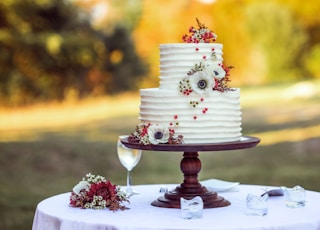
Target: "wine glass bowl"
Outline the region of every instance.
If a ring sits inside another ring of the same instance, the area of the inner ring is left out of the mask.
[[[120,136],[118,137],[117,146],[117,154],[120,162],[127,170],[127,183],[126,192],[128,196],[134,194],[131,187],[131,177],[130,173],[135,166],[137,165],[140,160],[142,151],[138,149],[134,149],[128,148],[123,144],[122,145],[121,139],[125,138],[127,136]]]

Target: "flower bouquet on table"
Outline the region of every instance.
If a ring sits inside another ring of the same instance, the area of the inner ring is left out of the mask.
[[[121,203],[125,202],[129,202],[129,201],[125,193],[121,191],[119,186],[113,184],[103,176],[95,175],[88,173],[85,178],[76,185],[74,187],[70,197],[70,207],[78,207],[86,209],[88,208],[95,209],[103,209],[107,208],[113,211],[124,210],[128,208]]]

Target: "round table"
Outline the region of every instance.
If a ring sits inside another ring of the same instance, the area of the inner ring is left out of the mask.
[[[293,209],[285,207],[284,196],[269,197],[269,205],[268,214],[264,216],[252,216],[246,214],[246,204],[245,202],[247,194],[252,193],[257,195],[263,193],[265,188],[274,188],[269,186],[245,185],[239,185],[239,191],[225,192],[219,192],[232,203],[230,206],[203,210],[201,219],[182,219],[180,209],[164,208],[156,207],[151,205],[154,199],[160,195],[159,190],[161,185],[140,185],[132,187],[140,195],[135,195],[130,198],[130,203],[126,205],[130,209],[123,211],[114,212],[107,210],[97,210],[74,208],[69,206],[69,199],[70,193],[66,193],[47,198],[38,204],[34,218],[32,230],[78,230],[123,229],[127,230],[132,229],[200,229],[217,229],[221,230],[248,229],[257,229],[306,230],[320,230],[320,192],[307,191],[307,202],[305,207]],[[165,185],[170,189],[174,189],[177,185]]]

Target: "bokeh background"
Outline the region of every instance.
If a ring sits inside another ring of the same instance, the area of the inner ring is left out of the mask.
[[[69,191],[88,172],[105,176],[115,184],[125,185],[126,172],[117,159],[116,146],[117,135],[131,133],[138,122],[139,104],[139,88],[159,87],[159,43],[178,43],[191,26],[196,26],[196,17],[219,36],[217,42],[223,43],[224,59],[226,64],[235,66],[231,74],[231,87],[241,87],[241,98],[243,125],[243,134],[261,137],[261,142],[257,147],[244,150],[200,153],[202,168],[198,179],[215,178],[249,184],[288,186],[301,185],[307,189],[320,191],[320,152],[320,16],[320,4],[318,0],[303,2],[299,0],[144,0],[1,0],[0,6],[0,229],[31,229],[35,208],[40,201],[53,195]],[[145,151],[139,164],[133,171],[133,184],[160,183],[181,183],[182,177],[179,167],[182,153],[150,152]]]

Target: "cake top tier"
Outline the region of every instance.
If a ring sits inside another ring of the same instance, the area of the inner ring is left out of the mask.
[[[205,94],[209,96],[210,92],[213,91],[225,92],[230,90],[228,85],[229,79],[229,72],[232,66],[225,66],[223,63],[222,51],[223,45],[215,42],[218,36],[213,31],[209,29],[197,19],[198,28],[192,27],[189,28],[189,33],[182,36],[183,43],[161,44],[160,47],[160,84],[159,88],[165,90],[177,90],[182,94],[186,96],[193,94]]]
[[[187,75],[192,75],[197,71],[206,69],[206,70],[210,71],[209,65],[211,67],[212,71],[216,71],[215,73],[221,75],[222,73],[224,78],[226,71],[222,67],[223,56],[222,49],[222,44],[214,43],[178,43],[174,44],[160,44],[160,88],[168,90],[177,90],[179,87],[182,80],[186,78],[191,78]],[[217,78],[218,76],[210,76],[210,81],[215,79],[213,77]],[[213,72],[209,75],[214,75],[214,72]],[[196,80],[196,78],[193,78],[191,79]]]

